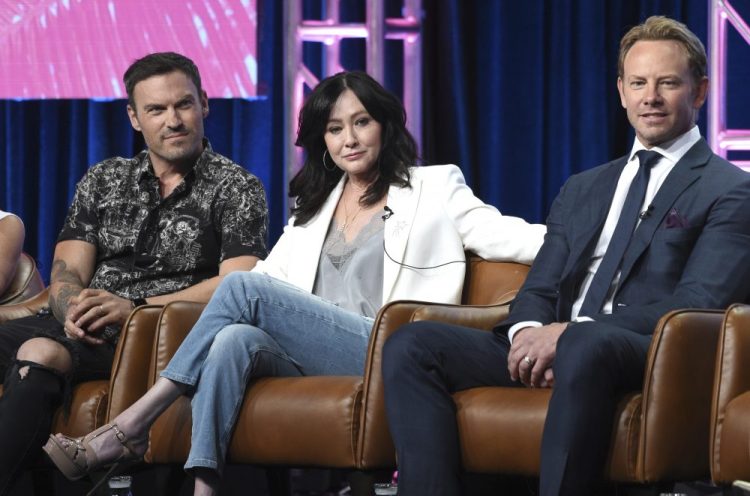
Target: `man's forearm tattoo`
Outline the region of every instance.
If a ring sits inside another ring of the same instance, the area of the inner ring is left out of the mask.
[[[65,261],[61,260],[54,260],[51,272],[51,286],[56,285],[50,288],[49,299],[50,308],[56,318],[59,322],[64,323],[69,305],[70,299],[80,293],[84,286],[82,282],[78,276],[67,268]]]

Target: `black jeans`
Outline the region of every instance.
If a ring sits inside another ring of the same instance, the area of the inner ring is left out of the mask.
[[[41,454],[41,449],[50,433],[52,421],[57,408],[65,402],[71,385],[82,381],[106,378],[110,374],[114,350],[112,345],[91,346],[67,339],[60,324],[50,315],[41,315],[12,320],[0,325],[0,377],[4,377],[2,395],[0,399],[0,485],[0,496],[8,493],[22,470],[35,462]],[[15,360],[16,352],[23,343],[34,337],[47,337],[63,344],[72,356],[73,369],[66,375],[37,363]]]

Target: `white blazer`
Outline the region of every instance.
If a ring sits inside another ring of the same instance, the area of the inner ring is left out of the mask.
[[[454,263],[431,269],[406,268],[403,264],[419,267],[430,267],[453,261],[465,261],[464,251],[469,250],[488,260],[531,263],[540,247],[546,230],[543,225],[530,224],[517,217],[504,216],[494,207],[479,200],[465,183],[462,173],[456,165],[411,167],[411,188],[390,187],[386,203],[393,213],[385,222],[384,233],[385,249],[383,255],[383,304],[396,299],[407,299],[446,303],[460,303],[466,267],[464,263]],[[266,260],[259,262],[253,270],[287,281],[307,291],[312,292],[324,240],[344,185],[343,176],[318,213],[303,226],[295,226],[292,218]]]

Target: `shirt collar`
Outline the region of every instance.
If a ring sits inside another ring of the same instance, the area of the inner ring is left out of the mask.
[[[672,140],[653,147],[650,150],[658,151],[662,156],[673,164],[677,163],[701,137],[700,132],[697,125],[694,125],[689,131]],[[629,161],[634,160],[636,152],[647,148],[636,138],[629,156]]]
[[[136,168],[136,173],[138,181],[142,181],[146,175],[154,177],[153,169],[148,151],[146,148],[135,157],[138,164]],[[210,160],[210,156],[213,151],[210,143],[208,139],[204,137],[203,140],[203,150],[191,170],[198,171],[206,167]],[[188,172],[185,177],[191,174]]]

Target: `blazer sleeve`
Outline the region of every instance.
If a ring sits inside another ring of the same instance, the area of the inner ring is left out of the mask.
[[[474,195],[471,189],[466,185],[463,175],[458,167],[454,165],[446,166],[434,166],[445,170],[447,175],[441,178],[442,195],[445,200],[445,208],[460,236],[465,249],[471,251],[488,260],[514,261],[529,264],[533,261],[544,239],[545,225],[531,224],[520,218],[503,215],[493,206],[485,203]]]
[[[560,281],[570,254],[569,244],[567,239],[565,222],[570,218],[569,212],[571,205],[575,200],[569,180],[563,187],[553,203],[547,221],[547,230],[543,244],[534,262],[520,291],[510,306],[510,313],[507,319],[501,322],[495,327],[495,331],[505,333],[515,323],[527,321],[537,321],[545,325],[557,320],[557,307],[559,303],[560,291]]]
[[[252,270],[254,272],[258,272],[263,273],[284,281],[289,281],[289,263],[293,248],[295,235],[297,230],[302,228],[294,225],[294,218],[290,218],[281,236],[270,252],[267,258],[258,262]]]
[[[651,334],[658,319],[669,311],[680,308],[725,308],[733,302],[746,302],[750,293],[750,180],[746,179],[733,187],[714,202],[687,261],[679,281],[672,295],[650,304],[629,306],[609,315],[595,315],[595,321],[607,322],[643,334]]]

